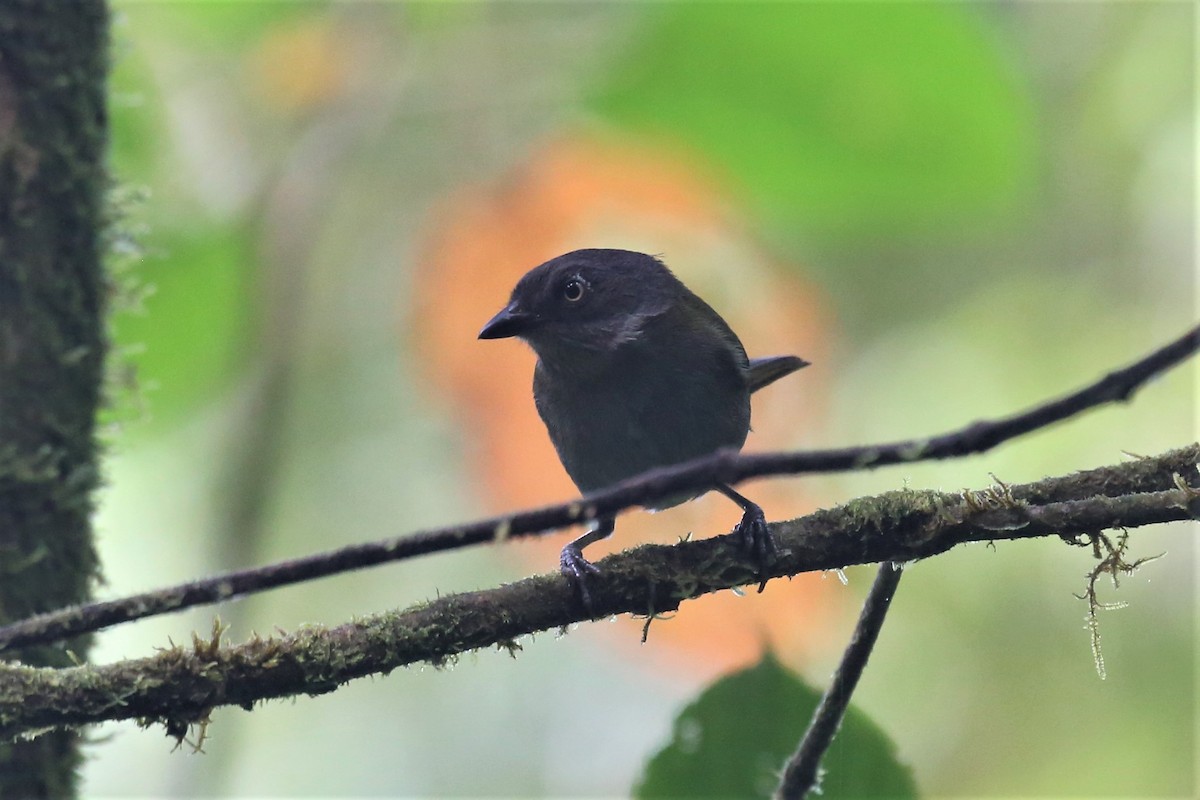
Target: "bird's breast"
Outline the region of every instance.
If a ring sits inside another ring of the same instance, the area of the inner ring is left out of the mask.
[[[537,407],[565,469],[582,492],[601,489],[648,470],[687,461],[725,447],[741,448],[749,428],[749,392],[734,363],[694,353],[668,359],[654,359],[632,346],[602,367],[585,371],[557,369],[540,361],[535,371],[534,392]],[[678,497],[661,507],[682,502],[689,497]]]

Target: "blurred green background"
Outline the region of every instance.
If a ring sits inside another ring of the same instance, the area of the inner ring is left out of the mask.
[[[760,344],[820,359],[797,378],[811,403],[772,412],[798,424],[773,446],[815,447],[907,438],[1002,414],[1072,389],[1182,332],[1195,315],[1195,6],[1187,3],[803,3],[786,4],[115,2],[112,160],[135,249],[123,258],[128,287],[116,323],[118,378],[98,536],[109,596],[499,511],[525,501],[479,476],[521,469],[523,455],[491,452],[487,402],[468,395],[444,364],[481,376],[500,345],[473,339],[516,275],[541,260],[486,245],[495,230],[547,257],[578,246],[626,246],[660,253],[722,311],[767,279],[807,299],[761,312],[784,328],[804,313],[804,339]],[[1131,604],[1101,617],[1107,680],[1096,677],[1080,600],[1089,553],[1050,540],[961,549],[912,568],[857,696],[929,796],[1191,796],[1195,788],[1195,524],[1134,531],[1132,557],[1168,553],[1101,597]],[[204,756],[175,752],[159,732],[122,724],[101,727],[85,773],[88,796],[624,796],[671,731],[672,718],[712,677],[628,642],[620,647],[602,622],[533,639],[515,661],[500,651],[467,656],[450,670],[407,669],[318,698],[215,713]],[[1195,367],[1186,367],[1149,386],[1131,405],[1103,410],[971,460],[797,481],[813,506],[907,485],[952,490],[1041,478],[1195,441]],[[218,609],[234,639],[401,606],[442,593],[494,585],[554,564],[491,548],[431,558],[271,593]],[[531,174],[606,176],[618,168],[588,161],[593,143],[611,153],[657,154],[686,173],[637,214],[598,202],[547,234],[587,186],[557,177],[530,202]],[[817,641],[777,655],[821,687],[846,638],[870,572],[853,568],[848,588],[831,580],[823,619],[795,618]],[[210,626],[211,608],[114,630],[99,637],[97,661],[133,656]],[[677,215],[671,200],[693,181],[714,189],[719,227]],[[562,174],[546,167],[563,143],[586,143]],[[519,388],[528,414],[528,366],[491,379]],[[727,599],[734,613],[768,601],[766,595]],[[477,248],[478,262],[444,256]]]

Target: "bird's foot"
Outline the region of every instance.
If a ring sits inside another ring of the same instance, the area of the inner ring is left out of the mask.
[[[593,607],[591,597],[587,585],[589,575],[597,575],[601,570],[582,555],[582,549],[573,542],[562,549],[560,556],[560,571],[578,590],[582,604],[589,614],[593,615]]]
[[[761,594],[767,582],[766,569],[774,559],[777,549],[772,535],[767,525],[762,509],[753,503],[745,509],[742,519],[734,529],[733,533],[738,537],[743,548],[755,558],[757,566],[756,577],[760,584],[758,590]]]

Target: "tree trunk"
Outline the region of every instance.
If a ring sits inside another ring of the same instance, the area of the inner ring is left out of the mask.
[[[106,135],[105,86],[108,63],[108,14],[103,0],[0,0],[0,623],[86,600],[98,568],[89,524],[98,481],[96,426],[106,345],[103,315],[107,289],[102,267]],[[58,730],[30,741],[0,742],[0,797],[61,797],[75,795],[81,735]],[[82,659],[89,642],[77,639],[61,647],[32,647],[14,654],[17,660],[33,665],[70,666],[70,651]]]

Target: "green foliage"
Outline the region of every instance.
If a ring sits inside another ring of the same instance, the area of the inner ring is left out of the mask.
[[[784,668],[770,652],[756,666],[718,680],[676,718],[671,743],[651,759],[634,795],[641,798],[678,797],[769,797],[777,785],[782,766],[795,749],[819,701],[821,694]],[[821,797],[916,797],[916,788],[908,768],[897,761],[893,743],[867,716],[852,706],[822,764]]]
[[[205,4],[206,13],[185,6],[166,14],[165,9],[138,7],[152,18],[115,26],[115,68],[109,84],[111,133],[110,167],[120,182],[110,196],[110,265],[117,269],[118,295],[112,322],[114,380],[110,381],[111,418],[119,421],[138,420],[147,408],[153,420],[170,422],[204,402],[232,379],[247,344],[254,299],[252,291],[254,261],[249,223],[229,222],[197,202],[173,139],[179,132],[168,119],[168,100],[158,92],[159,81],[146,54],[147,44],[134,45],[139,26],[159,24],[193,44],[207,37],[221,37],[225,47],[233,47],[252,30],[256,37],[271,20],[296,13],[293,4]]]
[[[151,256],[136,268],[136,278],[145,288],[142,309],[118,314],[113,320],[114,343],[135,368],[140,392],[145,395],[154,418],[170,420],[204,400],[231,378],[245,353],[253,293],[248,269],[253,262],[247,234],[222,226],[198,226],[185,232],[160,232],[152,238]]]
[[[973,9],[950,3],[669,4],[653,15],[650,32],[595,92],[594,108],[618,125],[680,143],[706,156],[735,179],[769,222],[835,236],[945,231],[1009,207],[1031,188],[1035,152],[1031,103],[1006,54]]]
[[[328,3],[320,2],[243,2],[235,0],[219,2],[166,3],[143,3],[115,2],[114,6],[118,12],[136,5],[141,26],[155,35],[187,42],[192,47],[236,53],[248,43],[258,40],[266,30],[284,20],[320,13]]]
[[[125,44],[118,30],[114,47],[115,52],[113,72],[109,80],[110,146],[109,158],[113,173],[124,181],[148,181],[153,178],[155,165],[167,161],[169,155],[165,152],[169,135],[163,112],[164,100],[155,90],[155,85],[149,67]]]

